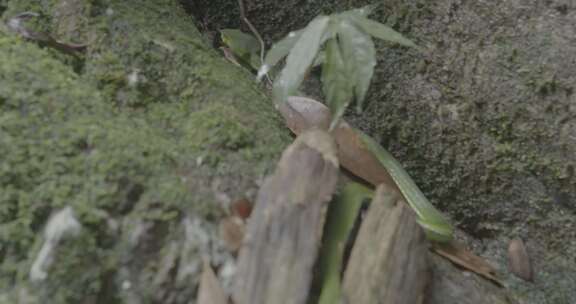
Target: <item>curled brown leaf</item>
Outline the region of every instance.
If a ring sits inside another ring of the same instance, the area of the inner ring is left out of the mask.
[[[382,184],[386,185],[401,193],[396,184],[388,172],[369,149],[364,144],[358,133],[349,125],[345,121],[341,120],[339,124],[333,131],[333,135],[337,144],[340,164],[347,170],[366,181],[375,186]],[[281,105],[279,109],[286,122],[287,125],[292,132],[299,134],[304,131],[311,128],[318,128],[327,130],[330,124],[331,120],[330,110],[323,104],[313,99],[304,97],[290,96],[287,101]]]
[[[447,243],[432,243],[432,250],[439,255],[447,259],[457,265],[484,277],[501,286],[503,285],[496,276],[496,270],[483,258],[478,256],[455,241]]]
[[[242,244],[244,238],[246,227],[244,220],[237,216],[233,215],[225,218],[221,220],[220,225],[220,235],[226,247],[231,251],[235,253],[239,250]]]
[[[534,279],[534,275],[531,261],[523,241],[520,239],[513,239],[509,244],[508,251],[509,267],[511,272],[515,274],[518,277],[526,281],[532,282]]]

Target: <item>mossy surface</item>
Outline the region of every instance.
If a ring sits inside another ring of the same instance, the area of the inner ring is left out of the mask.
[[[35,30],[47,32],[63,42],[85,43],[88,49],[74,57],[17,37],[3,26],[0,31],[0,303],[155,303],[189,303],[194,300],[202,256],[211,255],[216,266],[231,258],[218,241],[215,216],[222,214],[230,200],[252,195],[262,177],[271,167],[290,138],[268,99],[254,83],[251,75],[231,65],[204,43],[193,22],[176,1],[18,1],[6,1],[5,20],[24,10],[40,13],[41,17],[30,24]],[[30,269],[46,241],[44,229],[50,215],[70,205],[83,230],[78,236],[61,240],[52,252],[52,260],[44,266],[49,279],[31,282]]]

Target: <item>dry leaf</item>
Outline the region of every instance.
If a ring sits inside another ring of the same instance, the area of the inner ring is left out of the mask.
[[[337,144],[340,164],[345,168],[355,175],[375,186],[383,184],[401,193],[393,179],[371,151],[367,149],[362,140],[356,131],[348,125],[345,121],[341,120],[338,126],[334,129],[333,134]],[[331,117],[329,109],[321,103],[315,100],[304,97],[291,96],[285,103],[281,104],[279,109],[286,122],[290,130],[296,134],[300,134],[303,131],[314,127],[326,130],[329,126],[331,121]]]
[[[228,304],[227,297],[222,287],[209,262],[205,259],[203,267],[203,274],[202,272],[199,288],[197,302],[199,304]]]
[[[251,202],[247,199],[246,198],[242,198],[237,200],[232,203],[230,208],[233,215],[237,216],[244,220],[246,220],[250,215],[252,211],[252,206]]]
[[[244,220],[236,216],[230,216],[221,220],[220,225],[220,235],[224,242],[227,248],[231,251],[235,253],[239,250],[242,244],[244,238],[246,227]]]
[[[533,282],[534,276],[531,261],[523,241],[520,239],[513,239],[509,244],[508,251],[509,265],[511,272],[515,274],[518,277],[526,281]]]
[[[502,286],[502,283],[496,278],[496,270],[483,258],[476,255],[455,241],[447,243],[432,243],[432,250],[439,255],[449,260],[453,263],[459,266],[484,277]]]

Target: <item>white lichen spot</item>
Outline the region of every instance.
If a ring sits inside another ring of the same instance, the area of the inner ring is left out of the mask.
[[[236,274],[237,268],[236,264],[238,264],[233,260],[235,259],[227,259],[224,263],[224,264],[220,266],[220,270],[218,272],[218,278],[219,278],[224,289],[228,291],[233,290],[234,284],[234,279]]]
[[[12,18],[8,20],[7,25],[11,30],[16,32],[26,38],[33,38],[30,36],[32,36],[30,32],[24,27],[23,21],[29,20],[30,18],[39,16],[39,14],[32,12],[23,12]]]
[[[135,87],[138,83],[140,79],[139,74],[140,76],[140,72],[138,69],[134,69],[127,77],[127,82],[130,87]]]
[[[132,226],[128,235],[128,244],[133,247],[139,246],[138,245],[142,239],[146,234],[146,232],[150,229],[152,224],[143,222],[141,221],[136,221]]]
[[[132,286],[131,282],[127,280],[124,280],[121,284],[121,288],[124,290],[129,290]]]
[[[209,252],[211,236],[206,230],[206,228],[202,220],[196,217],[185,217],[182,222],[185,234],[185,240],[180,252],[181,263],[176,276],[176,282],[183,282],[199,275],[202,269],[202,256],[210,256]]]
[[[260,82],[265,75],[270,71],[270,66],[266,64],[263,64],[258,71],[257,77],[257,81]]]
[[[22,27],[21,20],[22,19],[17,18],[13,18],[8,20],[7,24],[9,28],[16,30]]]
[[[53,261],[53,251],[59,244],[62,239],[75,237],[79,235],[82,227],[78,220],[77,220],[71,207],[68,206],[55,214],[49,219],[45,229],[44,238],[44,242],[37,256],[32,265],[29,276],[31,281],[41,281],[47,278],[47,270]]]
[[[296,36],[296,33],[292,31],[292,33],[291,31],[288,35],[289,38],[294,38],[292,37]]]
[[[237,270],[237,266],[234,260],[230,259],[231,260],[228,260],[220,267],[219,276],[225,279],[232,280]]]

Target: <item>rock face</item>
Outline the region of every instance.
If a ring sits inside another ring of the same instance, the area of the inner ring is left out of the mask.
[[[571,287],[576,279],[576,264],[568,259],[576,253],[574,226],[576,222],[576,177],[572,174],[576,159],[576,141],[574,137],[576,124],[576,98],[573,94],[576,63],[576,45],[573,38],[576,33],[576,7],[566,2],[513,1],[493,3],[457,1],[439,1],[419,7],[414,1],[409,5],[394,0],[387,9],[399,15],[396,23],[400,31],[405,32],[427,50],[423,55],[407,53],[399,49],[380,51],[383,55],[367,116],[357,118],[356,122],[380,138],[402,160],[424,190],[439,207],[450,212],[460,228],[479,241],[477,245],[478,250],[492,256],[506,274],[506,248],[510,238],[521,237],[526,240],[536,272],[534,284],[519,282],[513,277],[508,281],[528,303],[570,303],[576,301],[576,294]],[[402,17],[402,11],[410,13]]]
[[[382,3],[372,18],[391,26],[413,40],[425,50],[421,53],[379,43],[377,70],[370,89],[366,109],[363,114],[349,113],[348,120],[381,141],[400,160],[433,202],[442,209],[450,213],[457,226],[470,236],[477,252],[490,256],[508,277],[507,283],[528,303],[576,303],[576,292],[572,287],[576,279],[576,265],[571,257],[576,255],[575,231],[576,219],[576,177],[573,172],[576,161],[576,98],[574,91],[576,63],[576,7],[572,0],[534,1],[391,0]],[[247,15],[261,32],[268,43],[277,40],[290,31],[302,27],[317,14],[349,9],[347,1],[287,1],[247,1]],[[533,284],[520,282],[508,274],[506,263],[507,242],[516,236],[524,239],[534,262],[535,280]],[[218,13],[220,7],[229,7],[228,13],[237,9],[228,1],[211,1],[211,6],[191,7],[191,11],[198,12],[203,28],[212,31],[219,28],[241,26],[239,19]],[[318,82],[312,81],[311,95],[318,95]],[[365,5],[369,1],[354,1],[355,6]]]
[[[229,64],[204,43],[193,22],[176,1],[47,1],[1,1],[0,55],[0,303],[189,303],[194,301],[203,256],[210,256],[225,276],[231,257],[219,240],[217,230],[217,216],[222,214],[231,200],[252,196],[263,175],[271,168],[290,137],[268,100],[254,85],[252,76]],[[38,12],[40,16],[25,25],[49,33],[61,41],[87,44],[86,52],[71,56],[17,37],[3,26],[4,21],[24,11]]]

